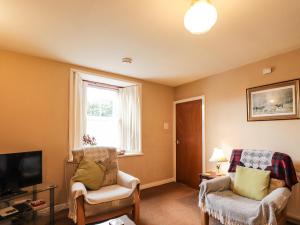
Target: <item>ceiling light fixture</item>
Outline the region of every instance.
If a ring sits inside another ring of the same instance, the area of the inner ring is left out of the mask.
[[[187,30],[193,34],[200,34],[208,32],[214,25],[216,23],[218,15],[216,8],[211,4],[209,0],[192,0],[192,4],[191,6],[186,13],[184,17],[184,25]]]
[[[126,63],[131,64],[132,62],[132,58],[128,57],[123,57],[122,60],[123,63]]]

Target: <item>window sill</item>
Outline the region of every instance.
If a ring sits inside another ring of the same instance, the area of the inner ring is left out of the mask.
[[[119,158],[132,157],[138,156],[142,156],[145,154],[141,153],[126,153],[122,155],[121,155],[116,156]]]

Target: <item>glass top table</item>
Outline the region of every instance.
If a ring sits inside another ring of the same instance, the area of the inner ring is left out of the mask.
[[[126,215],[113,219],[109,220],[105,222],[97,223],[94,225],[137,225],[130,219],[129,219],[127,215]],[[112,222],[115,220],[116,220],[119,219],[124,223],[122,224],[116,224]]]

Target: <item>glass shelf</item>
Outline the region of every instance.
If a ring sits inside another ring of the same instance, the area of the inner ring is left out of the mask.
[[[42,185],[36,185],[31,188],[32,189],[27,188],[23,188],[25,189],[21,190],[25,192],[18,194],[19,193],[4,196],[0,196],[0,201],[2,202],[9,201],[20,198],[31,195],[37,194],[43,192],[51,190],[49,189],[54,189],[58,187],[55,185],[46,185],[40,184]]]
[[[19,193],[3,196],[0,197],[0,202],[5,204],[6,202],[7,206],[11,206],[10,202],[13,200],[24,197],[28,196],[32,196],[32,200],[36,200],[37,198],[37,194],[42,192],[46,192],[49,191],[49,203],[50,213],[49,217],[50,221],[50,224],[53,225],[55,224],[54,211],[54,192],[57,187],[56,185],[48,185],[42,184],[38,185],[30,186],[32,187],[23,189],[21,193]],[[30,210],[32,211],[18,212],[4,217],[0,216],[0,221],[8,220],[25,215],[25,214],[32,213],[33,217],[35,217],[35,210]]]

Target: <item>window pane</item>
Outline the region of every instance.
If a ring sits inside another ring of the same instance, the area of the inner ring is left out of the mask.
[[[90,135],[95,137],[98,146],[108,146],[119,147],[119,120],[118,113],[119,109],[118,104],[118,91],[89,86],[87,89],[87,106],[86,119],[87,117],[86,126],[86,134]]]

